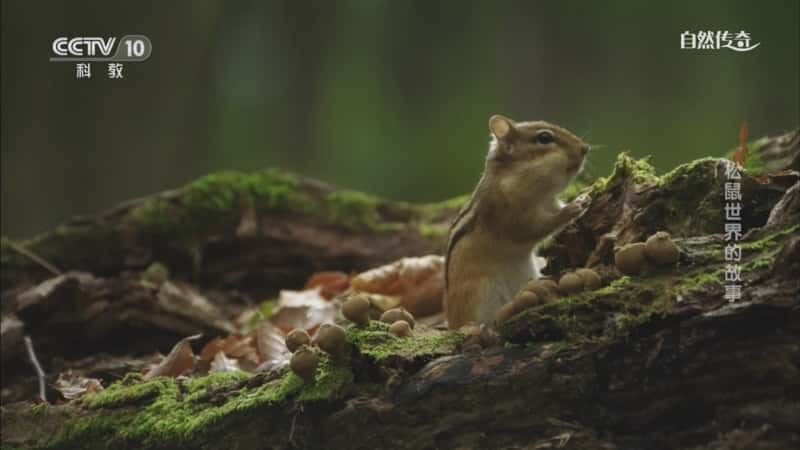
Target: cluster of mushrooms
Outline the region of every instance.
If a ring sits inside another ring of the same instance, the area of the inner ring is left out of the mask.
[[[293,353],[290,362],[290,369],[306,382],[312,381],[319,362],[319,356],[318,349],[329,354],[334,361],[340,361],[346,356],[348,349],[345,331],[341,326],[333,324],[322,324],[317,332],[313,344],[307,331],[303,329],[294,329],[285,336],[285,343],[288,350]],[[414,317],[404,308],[398,307],[385,311],[380,317],[380,321],[389,324],[389,332],[398,337],[403,338],[412,336],[412,330],[415,325]],[[361,328],[369,325],[371,304],[366,297],[359,295],[353,295],[343,303],[341,311],[345,318]]]
[[[667,232],[659,231],[651,236],[644,242],[631,243],[615,250],[615,264],[622,273],[629,275],[635,275],[640,273],[643,269],[648,261],[658,265],[673,265],[678,261],[680,253],[679,249]]]
[[[602,279],[597,272],[589,268],[581,268],[562,275],[558,282],[551,279],[543,278],[529,281],[525,288],[519,291],[512,301],[502,306],[498,311],[495,318],[498,326],[526,308],[554,301],[561,295],[569,295],[601,287]],[[296,329],[287,334],[285,341],[287,348],[293,353],[290,363],[291,370],[306,381],[312,380],[319,361],[318,351],[325,351],[336,361],[345,357],[348,349],[344,328],[334,324],[324,324],[319,328],[313,343],[306,330]],[[616,267],[624,274],[635,275],[641,272],[648,262],[660,265],[675,265],[681,252],[668,233],[661,231],[652,235],[644,242],[631,243],[615,249],[614,259]],[[412,337],[415,324],[413,315],[401,306],[383,312],[379,320],[389,325],[389,332],[400,338]],[[372,306],[368,298],[362,295],[352,295],[343,304],[341,309],[342,315],[356,326],[365,327],[369,324]],[[477,325],[461,330],[481,346],[492,345],[498,341],[497,335],[486,327]]]
[[[312,381],[319,362],[319,353],[312,345],[311,339],[307,331],[303,329],[294,329],[285,336],[285,343],[288,350],[293,353],[290,362],[291,370],[306,382]],[[345,357],[347,350],[347,344],[344,328],[334,324],[322,324],[318,330],[313,343],[316,344],[316,348],[327,353],[335,360],[340,360]]]
[[[529,307],[551,302],[558,298],[561,294],[568,295],[574,294],[586,289],[595,289],[601,286],[601,278],[597,272],[587,267],[563,274],[557,284],[553,279],[542,278],[529,281],[525,288],[519,291],[512,301],[502,306],[498,311],[495,317],[497,325],[501,324],[518,313]]]
[[[416,324],[413,315],[403,307],[396,307],[383,312],[379,320],[390,325],[389,332],[399,337],[408,337],[412,336],[412,330]],[[344,302],[342,306],[342,313],[345,318],[361,328],[369,325],[371,304],[365,296],[359,295],[353,295]]]
[[[567,295],[575,294],[585,290],[592,290],[601,287],[602,283],[601,278],[597,272],[588,268],[582,268],[563,274],[557,283],[550,279],[543,279],[531,280],[515,297],[512,301],[499,309],[495,318],[497,324],[501,324],[516,314],[529,307],[547,303],[557,298],[560,294]],[[651,236],[644,242],[631,243],[615,249],[615,264],[622,274],[635,275],[641,272],[648,262],[658,265],[665,266],[674,265],[679,259],[680,251],[667,232],[659,231]]]

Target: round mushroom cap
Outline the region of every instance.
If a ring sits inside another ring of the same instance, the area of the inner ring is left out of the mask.
[[[312,381],[318,364],[319,360],[319,355],[309,345],[302,345],[294,353],[290,361],[290,369],[301,378],[306,381]]]
[[[615,264],[620,271],[629,275],[635,275],[641,272],[645,264],[645,243],[629,243],[615,252]]]
[[[408,337],[412,336],[411,328],[409,323],[404,320],[398,320],[391,324],[389,328],[389,332],[399,337]]]
[[[337,325],[333,324],[322,324],[317,332],[316,339],[316,343],[320,349],[332,355],[339,356],[343,354],[346,343],[346,335],[344,329]]]
[[[398,308],[393,308],[386,311],[380,316],[380,321],[386,323],[391,324],[399,320],[403,320],[409,323],[409,324],[413,329],[415,324],[414,317],[405,308],[401,307],[396,307]]]
[[[592,290],[596,289],[600,287],[602,283],[601,278],[597,272],[589,268],[576,269],[575,274],[577,275],[582,279],[584,288],[587,289]]]
[[[342,304],[342,315],[348,320],[362,326],[369,324],[369,313],[371,305],[368,299],[362,295],[353,295]]]
[[[574,273],[565,273],[561,278],[559,282],[559,289],[565,294],[572,294],[577,293],[583,290],[584,285],[581,277]]]
[[[288,350],[293,353],[301,346],[310,344],[310,337],[305,329],[293,329],[286,335],[285,339],[285,343]]]

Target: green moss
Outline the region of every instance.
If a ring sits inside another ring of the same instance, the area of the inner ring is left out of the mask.
[[[117,383],[113,384],[106,389],[98,393],[84,397],[83,404],[90,409],[119,407],[160,396],[165,391],[175,386],[175,381],[171,379],[161,378],[156,379],[132,385],[128,385],[123,383]]]
[[[660,178],[659,185],[663,193],[655,201],[651,206],[652,213],[664,218],[660,220],[667,225],[665,229],[674,236],[686,236],[717,232],[723,228],[723,215],[722,208],[724,203],[719,200],[721,194],[722,184],[719,171],[723,160],[716,158],[702,158],[689,163],[680,165]],[[686,213],[687,209],[692,210],[691,214]]]
[[[759,251],[775,247],[780,245],[780,238],[790,235],[800,230],[800,225],[796,225],[769,234],[755,241],[749,242],[742,242],[740,246],[744,252]]]
[[[514,316],[500,327],[501,334],[510,340],[545,340],[562,339],[578,344],[606,342],[621,335],[628,335],[637,327],[656,317],[662,317],[671,311],[674,303],[673,296],[667,288],[667,280],[655,282],[638,278],[622,277],[605,287],[565,297],[554,302],[530,308]],[[608,318],[613,318],[614,328],[608,328]]]
[[[66,424],[62,432],[47,444],[49,448],[70,448],[88,440],[92,436],[105,436],[94,442],[105,442],[105,448],[113,448],[122,443],[132,444],[135,448],[191,446],[199,441],[216,426],[236,417],[292,399],[300,403],[334,400],[343,387],[353,382],[353,375],[349,367],[333,363],[327,355],[323,354],[313,383],[305,383],[297,376],[288,371],[279,379],[254,387],[248,387],[244,382],[253,376],[240,372],[217,373],[189,379],[182,382],[167,377],[138,383],[131,379],[114,384],[102,392],[85,397],[82,404],[90,410],[102,409],[103,413],[78,418]],[[216,396],[225,402],[211,401]]]
[[[719,268],[711,270],[704,270],[683,278],[682,282],[678,285],[677,292],[682,293],[688,293],[694,291],[701,291],[715,285],[722,285],[722,278],[724,274],[724,268]]]
[[[359,230],[366,229],[370,230],[375,229],[380,225],[381,219],[378,209],[381,202],[378,198],[370,195],[355,191],[342,190],[330,193],[327,198],[327,202],[329,210],[330,222],[342,225],[353,230]]]
[[[168,280],[170,276],[170,272],[167,266],[162,263],[157,261],[150,264],[142,274],[142,278],[147,281],[154,282],[162,282]]]
[[[724,160],[720,158],[707,157],[698,159],[688,163],[682,164],[660,177],[659,181],[659,185],[664,186],[681,186],[704,185],[707,178],[716,178],[717,174],[717,168]]]
[[[760,155],[759,152],[749,152],[745,167],[745,172],[749,175],[754,177],[758,177],[768,173],[768,169]]]
[[[293,175],[274,169],[250,173],[227,171],[207,175],[192,182],[184,187],[180,196],[164,195],[148,199],[128,213],[127,221],[141,229],[159,233],[197,232],[210,227],[238,221],[242,210],[248,207],[254,207],[257,211],[270,210],[303,210],[310,199],[297,192],[298,181]]]
[[[658,178],[655,173],[655,169],[649,162],[649,158],[637,159],[632,158],[628,153],[623,152],[618,155],[611,174],[609,177],[599,177],[590,187],[590,191],[593,195],[606,192],[618,186],[627,179],[631,179],[636,183],[640,184],[649,183],[658,183]]]
[[[756,177],[766,174],[769,170],[760,155],[761,154],[760,149],[770,141],[770,137],[763,137],[747,144],[748,148],[748,154],[744,169],[747,174],[751,176]],[[732,158],[738,148],[737,146],[726,153],[726,159],[732,160]]]
[[[366,328],[349,327],[346,332],[348,340],[351,344],[355,345],[361,354],[379,362],[385,361],[394,358],[412,359],[419,358],[430,358],[443,355],[453,354],[463,341],[464,335],[454,331],[446,331],[442,332],[431,330],[425,334],[417,334],[409,338],[399,338],[388,332],[388,324],[376,321],[372,321]]]
[[[419,228],[420,234],[425,237],[432,240],[439,240],[444,241],[448,237],[449,231],[449,225],[443,224],[432,224],[420,223]]]
[[[603,287],[591,292],[595,295],[602,296],[609,296],[621,293],[629,286],[631,281],[631,277],[627,276],[623,276],[613,281],[607,286]]]
[[[741,270],[745,273],[752,271],[762,270],[771,268],[774,265],[778,251],[767,255],[764,255],[749,262],[741,266]]]
[[[353,374],[348,365],[334,363],[328,355],[322,353],[315,377],[314,383],[302,385],[296,398],[298,402],[309,402],[329,400],[336,397],[342,388],[353,382]],[[292,377],[303,383],[295,374],[291,373],[287,376]]]
[[[439,202],[422,205],[423,220],[433,220],[444,215],[450,215],[459,210],[468,202],[471,197],[470,193]]]

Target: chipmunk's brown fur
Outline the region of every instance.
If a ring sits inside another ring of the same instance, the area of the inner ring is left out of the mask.
[[[490,118],[489,126],[492,138],[483,174],[469,201],[461,210],[451,226],[446,256],[444,308],[450,328],[457,328],[469,322],[492,323],[497,310],[512,298],[529,279],[539,275],[531,252],[538,243],[582,214],[584,207],[577,201],[561,207],[556,197],[561,193],[580,171],[589,146],[566,129],[543,121],[517,122],[496,114]]]

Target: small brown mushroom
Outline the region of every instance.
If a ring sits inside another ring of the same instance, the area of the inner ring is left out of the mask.
[[[469,322],[466,324],[461,326],[458,331],[465,336],[460,348],[466,352],[478,351],[483,347],[481,337],[481,325],[474,322]]]
[[[474,322],[470,322],[459,328],[459,332],[465,335],[464,341],[462,343],[462,349],[469,351],[476,349],[487,348],[498,345],[501,341],[499,336],[494,329],[484,324],[479,324]]]
[[[629,275],[634,275],[640,273],[645,264],[645,243],[632,243],[624,246],[615,252],[615,264],[620,271]]]
[[[310,382],[313,381],[315,372],[319,361],[319,356],[313,348],[307,345],[301,345],[294,353],[290,361],[290,367],[293,372],[306,382]]]
[[[409,323],[404,320],[398,320],[391,324],[389,328],[389,332],[399,337],[403,338],[412,336],[412,332]]]
[[[406,309],[402,307],[398,307],[386,311],[380,316],[380,321],[386,323],[391,324],[399,320],[405,320],[413,330],[415,323],[414,318]]]
[[[285,338],[285,343],[288,350],[293,353],[302,345],[309,345],[310,341],[310,337],[305,329],[294,329],[288,333]]]
[[[318,347],[335,358],[338,358],[344,356],[346,347],[346,336],[343,328],[334,324],[324,324],[320,326],[315,339]]]
[[[509,318],[513,316],[519,312],[519,305],[513,302],[510,302],[505,304],[500,308],[498,310],[495,317],[495,320],[498,325],[506,322]]]
[[[540,279],[538,280],[530,280],[524,289],[530,291],[537,295],[542,303],[548,303],[557,300],[559,296],[557,285],[551,280]]]
[[[591,269],[587,268],[576,269],[575,274],[581,278],[583,282],[584,289],[593,290],[598,288],[602,285],[601,279],[597,272]]]
[[[584,286],[582,278],[574,273],[565,273],[561,278],[558,285],[561,292],[568,295],[580,292]]]
[[[529,307],[538,305],[542,303],[539,298],[537,294],[528,290],[524,290],[519,292],[512,302],[515,303],[518,310],[521,311]]]
[[[370,308],[371,306],[369,301],[364,295],[353,295],[343,303],[341,310],[344,317],[348,320],[359,326],[365,326],[369,324],[370,316]]]
[[[677,246],[672,240],[668,233],[661,231],[649,237],[645,244],[645,255],[652,261],[661,265],[670,265],[674,264],[678,261],[680,252]]]
[[[550,278],[540,278],[536,280],[532,280],[528,282],[528,286],[532,286],[533,284],[541,286],[554,292],[558,295],[558,283]]]

